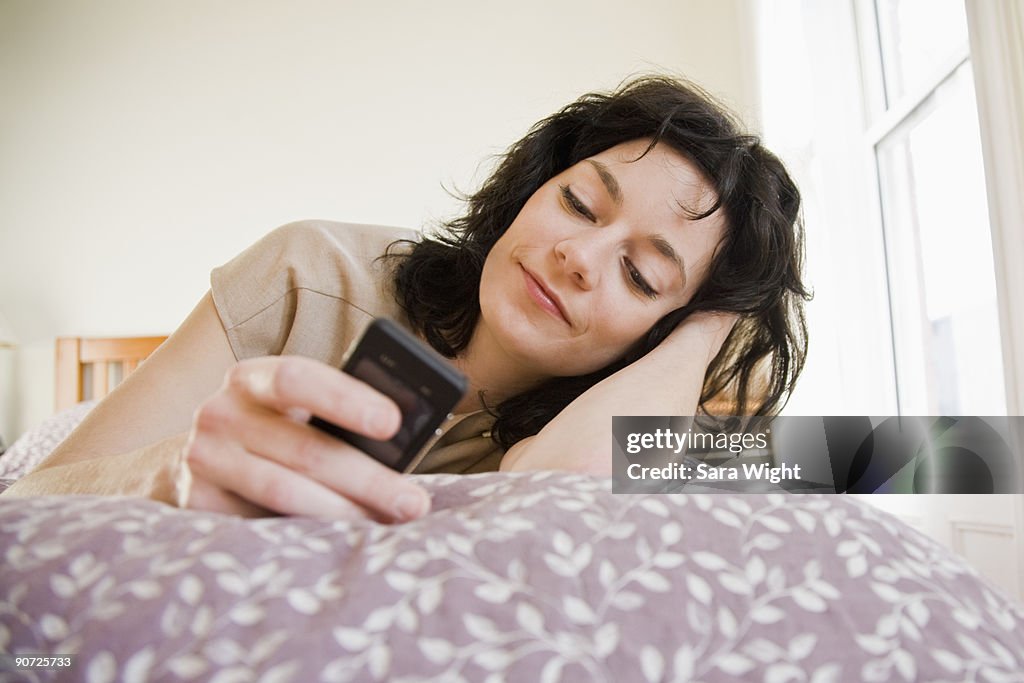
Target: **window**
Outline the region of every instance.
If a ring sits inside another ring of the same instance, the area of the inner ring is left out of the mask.
[[[885,251],[898,407],[900,414],[997,415],[1006,413],[996,291],[978,118],[967,37],[967,24],[962,0],[868,0],[857,3],[858,37],[869,124],[866,134],[876,165]]]
[[[1022,414],[1024,406],[1024,194],[1024,3],[981,0],[777,0],[756,4],[763,130],[768,147],[779,153],[801,186],[807,235],[807,276],[816,296],[807,308],[810,342],[807,367],[785,412],[796,415]],[[1012,594],[1024,595],[1023,566],[1024,496],[1014,496],[1012,511],[1003,496],[888,496],[863,496],[864,501],[890,511],[962,554]],[[992,553],[957,544],[956,525],[979,520],[999,529],[1003,543]],[[964,7],[969,17],[971,48],[966,43]]]

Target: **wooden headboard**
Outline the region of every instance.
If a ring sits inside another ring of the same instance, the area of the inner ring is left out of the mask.
[[[100,399],[108,393],[158,347],[167,338],[163,336],[156,337],[96,338],[62,337],[56,340],[56,410],[62,410],[86,399]]]

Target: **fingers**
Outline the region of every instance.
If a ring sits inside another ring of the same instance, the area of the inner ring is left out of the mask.
[[[426,491],[399,473],[380,463],[349,444],[310,426],[262,409],[251,409],[236,413],[233,431],[241,436],[240,445],[250,452],[284,466],[290,471],[314,479],[329,489],[391,521],[406,521],[420,517],[429,510],[430,498]]]
[[[193,473],[187,500],[182,507],[252,518],[275,516],[279,514],[254,504],[220,487]]]
[[[312,359],[295,356],[254,358],[239,363],[227,373],[223,387],[197,409],[185,451],[187,468],[194,478],[188,506],[250,516],[262,516],[272,513],[334,518],[369,517],[383,522],[406,521],[420,517],[430,509],[428,492],[358,449],[307,424],[311,414],[372,438],[385,439],[395,435],[402,417],[393,401],[357,379]]]
[[[408,521],[426,514],[430,506],[429,496],[424,489],[350,445],[304,423],[305,411],[290,409],[282,414],[232,393],[219,393],[202,405],[195,415],[194,428],[186,447],[186,461],[192,473],[257,506],[279,513],[333,518],[372,517],[380,521]],[[190,507],[220,510],[251,516],[252,512],[232,498],[200,492],[196,495],[205,496],[190,501]]]
[[[227,383],[232,389],[263,405],[282,413],[297,410],[306,411],[347,429],[378,439],[388,439],[398,431],[402,415],[397,405],[386,396],[364,383],[341,371],[314,360],[298,356],[262,357],[241,361],[228,372]]]
[[[250,454],[240,447],[200,436],[190,442],[187,448],[187,463],[193,474],[194,482],[188,503],[189,507],[219,511],[251,517],[273,513],[335,519],[355,519],[368,517],[367,512],[354,503],[319,483],[270,460]]]

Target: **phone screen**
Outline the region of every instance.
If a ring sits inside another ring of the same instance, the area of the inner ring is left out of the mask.
[[[372,386],[393,400],[400,408],[403,418],[399,430],[393,438],[386,442],[373,441],[376,445],[375,452],[384,464],[393,467],[398,464],[409,447],[413,438],[430,422],[433,412],[431,405],[419,394],[393,374],[387,371],[370,357],[364,357],[359,359],[351,371],[352,375]],[[359,440],[372,441],[363,437],[355,436]]]

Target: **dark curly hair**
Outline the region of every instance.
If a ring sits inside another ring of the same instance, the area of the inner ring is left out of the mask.
[[[717,201],[703,212],[690,212],[695,221],[722,209],[727,232],[717,249],[706,278],[688,304],[662,317],[623,357],[597,372],[577,377],[559,377],[489,408],[496,418],[492,438],[505,449],[538,431],[585,390],[651,351],[691,314],[709,310],[739,313],[740,318],[707,371],[700,401],[702,411],[743,415],[773,415],[782,409],[803,367],[807,348],[803,302],[811,297],[801,280],[803,245],[799,191],[778,158],[762,146],[758,137],[743,133],[736,119],[707,93],[692,83],[661,76],[646,76],[626,83],[613,92],[587,94],[537,124],[502,156],[496,169],[476,193],[464,197],[466,214],[441,225],[437,233],[406,249],[392,243],[385,257],[396,260],[394,291],[411,324],[438,351],[451,359],[467,347],[480,315],[479,292],[481,273],[487,255],[533,193],[554,176],[577,163],[621,143],[642,139],[667,145],[694,163],[717,192]]]

